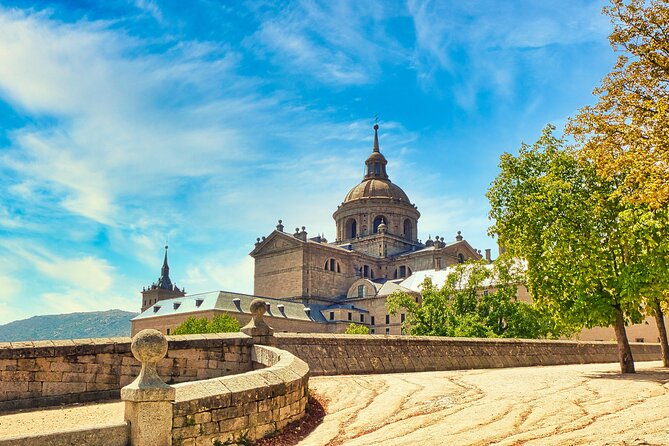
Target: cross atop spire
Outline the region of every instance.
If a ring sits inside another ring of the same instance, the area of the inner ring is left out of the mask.
[[[378,137],[378,130],[379,128],[378,123],[376,123],[373,128],[374,128],[374,139],[373,152],[380,152]]]

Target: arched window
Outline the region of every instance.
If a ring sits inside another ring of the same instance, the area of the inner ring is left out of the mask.
[[[352,218],[347,221],[346,226],[346,232],[345,236],[347,239],[354,238],[357,236],[357,223],[355,219]]]
[[[459,253],[458,256],[458,262],[460,263],[464,263],[465,261],[464,255],[461,253]]]
[[[408,277],[412,274],[412,270],[408,267],[403,265],[396,269],[394,273],[394,277],[395,279]]]
[[[337,272],[341,272],[339,263],[333,258],[329,259],[325,262],[324,270],[328,271]]]
[[[409,240],[413,240],[413,227],[412,223],[410,219],[405,219],[404,224],[404,235],[405,239]]]
[[[378,226],[382,223],[386,221],[386,218],[383,216],[378,216],[374,219],[373,224],[373,233],[378,233]]]

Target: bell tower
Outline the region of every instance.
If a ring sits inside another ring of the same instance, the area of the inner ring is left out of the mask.
[[[161,270],[161,274],[157,281],[153,283],[148,287],[143,288],[142,293],[142,298],[141,313],[156,303],[162,300],[185,296],[185,289],[179,289],[171,280],[169,274],[168,256],[167,255],[168,247],[166,244],[165,248],[164,261]]]

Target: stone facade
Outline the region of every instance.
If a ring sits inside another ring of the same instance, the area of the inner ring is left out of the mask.
[[[314,302],[336,306],[345,302],[353,284],[360,278],[367,278],[378,283],[409,277],[414,271],[434,268],[439,269],[471,259],[481,259],[480,252],[472,248],[459,233],[452,242],[445,242],[443,237],[430,238],[423,244],[418,238],[418,221],[421,213],[400,187],[391,182],[386,169],[387,161],[380,151],[378,140],[378,126],[374,126],[374,149],[365,162],[364,179],[349,192],[333,214],[336,226],[336,240],[331,243],[321,237],[308,238],[305,228],[297,228],[293,234],[286,232],[281,220],[272,233],[257,240],[256,246],[250,254],[255,259],[254,295],[297,300],[310,304]],[[385,314],[378,311],[386,299],[382,301],[361,300],[356,303],[375,317],[375,322],[379,316],[385,321]],[[329,316],[331,310],[325,309]]]

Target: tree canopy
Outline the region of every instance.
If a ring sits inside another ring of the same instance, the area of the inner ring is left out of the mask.
[[[625,323],[642,321],[646,310],[644,297],[666,286],[666,261],[668,233],[665,215],[646,212],[647,205],[633,205],[617,193],[618,182],[599,176],[593,162],[579,157],[575,150],[565,148],[564,141],[553,136],[554,127],[548,126],[533,147],[523,144],[517,157],[506,153],[501,157],[500,172],[488,193],[491,206],[490,217],[495,221],[489,233],[497,237],[509,255],[527,260],[527,285],[536,302],[566,323],[584,326],[614,326],[619,347],[622,372],[634,372],[633,360],[625,332]]]
[[[213,317],[213,319],[190,317],[173,330],[172,334],[176,335],[209,333],[236,332],[240,330],[240,324],[235,318],[227,314],[221,314]]]
[[[652,0],[612,0],[611,5],[603,10],[611,18],[614,28],[609,38],[614,50],[621,52],[615,66],[594,92],[598,99],[595,105],[584,107],[570,123],[568,130],[582,146],[580,154],[591,160],[600,175],[608,180],[619,181],[615,193],[634,203],[644,203],[655,209],[669,206],[669,6],[666,1]]]
[[[347,334],[369,334],[369,330],[366,326],[359,324],[354,323],[350,323],[347,327],[344,333]]]
[[[550,317],[546,317],[532,305],[517,299],[518,286],[524,281],[521,265],[510,262],[499,262],[489,265],[484,262],[472,262],[458,265],[449,273],[443,287],[437,288],[429,278],[422,284],[421,295],[421,302],[417,303],[413,296],[404,292],[396,292],[387,299],[387,305],[391,314],[395,314],[401,307],[407,310],[407,317],[403,327],[411,335],[424,335],[464,337],[506,337],[527,338],[554,337],[569,332],[566,327],[556,325]]]

